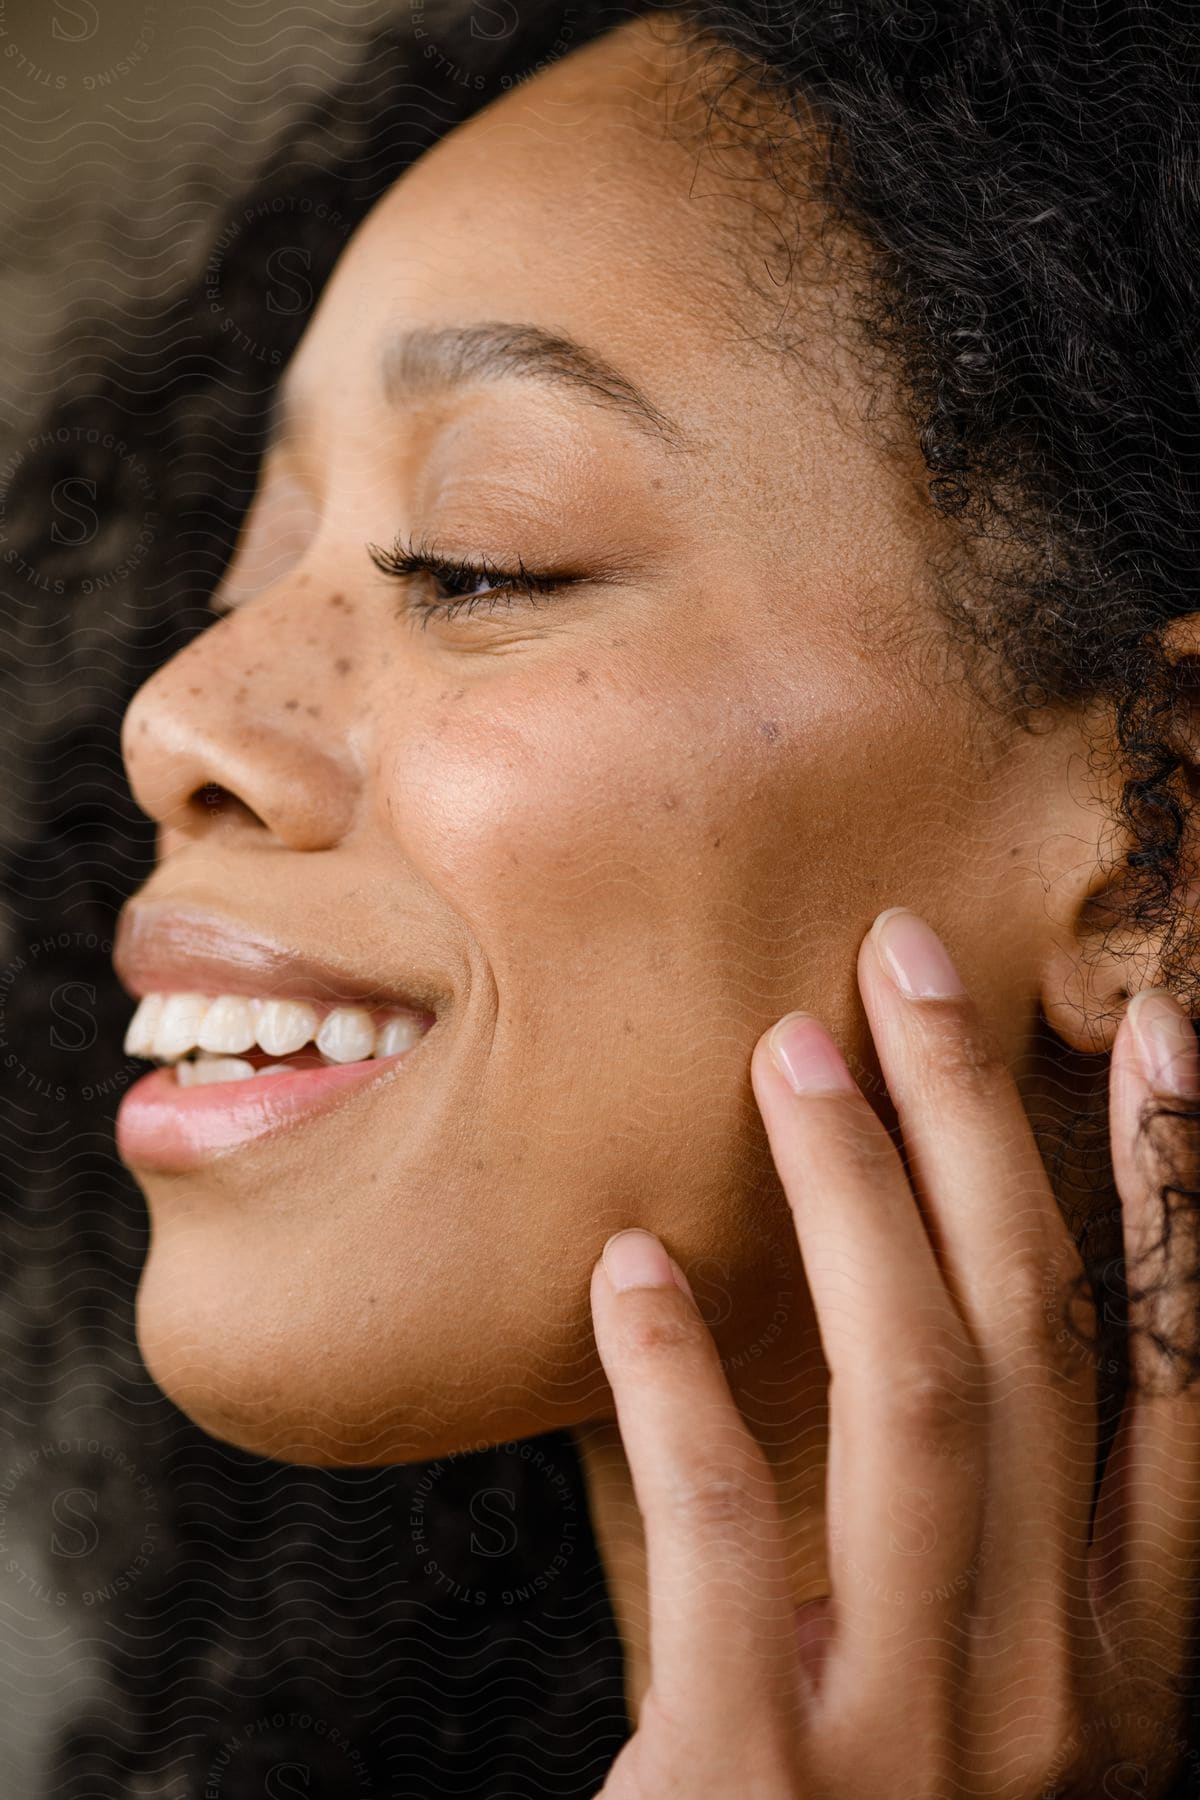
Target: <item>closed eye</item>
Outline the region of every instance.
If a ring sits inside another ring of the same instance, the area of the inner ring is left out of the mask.
[[[424,542],[417,544],[401,536],[390,547],[366,546],[372,562],[386,576],[403,584],[399,613],[419,617],[423,628],[432,617],[449,618],[486,608],[491,613],[498,605],[535,604],[539,598],[581,579],[577,576],[530,571],[518,556],[516,569],[501,567],[488,558],[467,559],[441,554]]]

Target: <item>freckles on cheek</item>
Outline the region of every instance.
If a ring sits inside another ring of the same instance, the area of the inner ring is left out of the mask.
[[[482,703],[474,716],[449,695],[433,730],[392,746],[381,770],[392,837],[453,904],[493,919],[505,895],[536,907],[547,922],[552,907],[562,907],[577,930],[584,914],[609,912],[631,885],[643,895],[659,884],[656,864],[669,871],[671,886],[678,881],[676,854],[701,827],[690,797],[688,761],[644,712],[578,705],[579,686],[571,670],[572,696],[515,713]]]

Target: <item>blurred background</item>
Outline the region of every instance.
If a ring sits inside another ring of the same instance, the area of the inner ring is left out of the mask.
[[[319,6],[298,0],[0,0],[0,146],[6,178],[0,185],[0,307],[6,352],[0,367],[0,424],[24,431],[54,381],[53,338],[73,305],[86,309],[99,288],[110,297],[172,278],[195,249],[217,207],[252,167],[261,149],[311,97],[348,70],[364,29],[426,0],[323,0]]]

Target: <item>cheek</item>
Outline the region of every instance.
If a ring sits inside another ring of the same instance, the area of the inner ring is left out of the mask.
[[[595,999],[611,1021],[614,994],[639,1033],[661,1006],[693,1006],[698,1027],[716,1008],[739,1032],[789,1005],[820,1002],[843,1020],[852,1001],[856,919],[868,924],[895,817],[896,723],[879,700],[818,669],[773,673],[765,657],[750,665],[724,642],[669,664],[648,657],[644,643],[629,666],[564,667],[465,682],[445,693],[423,721],[410,716],[382,750],[379,796],[398,852],[420,869],[475,944],[511,1007],[526,995],[554,1036],[570,1029],[563,993]]]
[[[473,938],[497,975],[551,981],[593,965],[601,944],[624,965],[642,959],[638,948],[652,935],[659,953],[692,908],[707,909],[731,881],[730,831],[755,783],[753,744],[739,744],[709,701],[698,698],[666,704],[652,690],[623,689],[597,675],[579,683],[572,668],[570,685],[548,684],[505,695],[499,683],[482,684],[444,705],[428,731],[389,746],[380,768],[391,832],[403,855],[413,860]]]
[[[793,1006],[814,1010],[868,1070],[874,1061],[854,973],[857,948],[875,913],[885,905],[938,903],[929,831],[957,863],[956,839],[979,829],[960,783],[929,782],[949,727],[945,716],[915,706],[872,671],[801,652],[748,657],[728,638],[652,656],[641,639],[622,664],[594,662],[585,682],[569,658],[461,682],[406,718],[380,750],[378,799],[394,852],[430,882],[498,1009],[489,1068],[499,1102],[533,1075],[553,1074],[557,1107],[581,1133],[652,1089],[658,1117],[686,1133],[705,1106],[722,1118],[741,1088],[755,1037]],[[680,1086],[662,1068],[666,1034]]]

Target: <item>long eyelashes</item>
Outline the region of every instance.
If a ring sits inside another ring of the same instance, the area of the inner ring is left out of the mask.
[[[472,560],[440,554],[424,541],[417,543],[402,534],[389,546],[367,545],[368,554],[374,564],[385,576],[403,583],[401,610],[427,624],[431,617],[447,618],[519,603],[535,603],[538,597],[568,585],[573,577],[529,571],[518,556],[516,568],[503,568],[484,555]],[[431,585],[448,591],[429,593]]]

